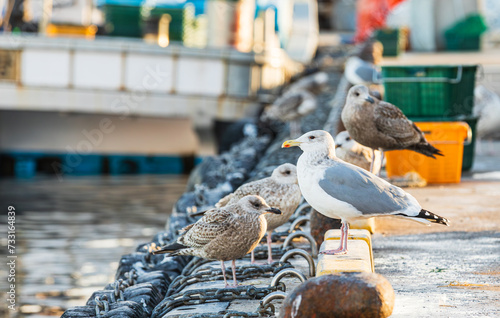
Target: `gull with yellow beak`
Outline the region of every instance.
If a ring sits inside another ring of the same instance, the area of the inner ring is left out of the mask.
[[[322,254],[347,254],[347,243],[349,223],[358,219],[387,216],[401,217],[425,224],[436,223],[448,225],[448,220],[429,211],[423,209],[415,198],[400,188],[391,184],[371,173],[361,168],[338,159],[335,155],[334,140],[328,132],[321,130],[308,132],[295,140],[287,140],[282,145],[282,149],[297,146],[304,150],[298,160],[297,167],[298,183],[304,197],[313,208],[328,217],[342,220],[340,247],[334,250],[324,250]]]

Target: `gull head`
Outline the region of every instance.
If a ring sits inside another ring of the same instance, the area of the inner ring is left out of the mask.
[[[327,155],[334,157],[334,141],[331,135],[327,131],[321,130],[314,130],[306,133],[300,137],[294,140],[290,140],[286,141],[282,144],[282,148],[287,148],[297,146],[301,148],[305,152],[314,152]]]
[[[281,214],[280,210],[269,206],[262,197],[255,195],[249,195],[239,199],[238,204],[246,211],[252,213],[266,214],[268,213],[277,214]]]
[[[335,147],[336,149],[341,148],[345,150],[346,151],[351,151],[356,146],[356,142],[351,138],[348,132],[349,131],[341,131],[335,138]]]
[[[272,174],[271,177],[277,182],[283,184],[296,184],[298,183],[297,174],[297,170],[295,165],[288,163],[286,163],[281,165],[274,169]]]
[[[370,97],[370,92],[368,88],[364,85],[358,85],[354,86],[349,90],[346,102],[346,106],[361,106],[373,104],[375,103],[375,99],[371,96]]]

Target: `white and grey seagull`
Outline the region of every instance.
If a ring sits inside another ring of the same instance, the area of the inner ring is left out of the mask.
[[[371,173],[363,169],[338,159],[335,155],[334,140],[328,132],[321,130],[308,132],[297,139],[285,141],[281,146],[285,148],[298,146],[303,150],[303,154],[298,158],[297,169],[299,186],[304,197],[313,208],[327,217],[341,219],[342,224],[340,248],[321,252],[324,254],[345,254],[347,250],[347,243],[349,223],[355,220],[365,218],[388,216],[400,217],[416,221],[425,224],[436,223],[448,225],[448,220],[422,208],[415,198],[400,188],[391,184]]]

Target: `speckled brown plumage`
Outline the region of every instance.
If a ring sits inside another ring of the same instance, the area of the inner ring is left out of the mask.
[[[299,90],[286,93],[280,97],[270,106],[266,109],[262,117],[264,119],[269,119],[283,121],[291,121],[303,117],[316,109],[316,101],[314,95],[304,90]]]
[[[281,165],[275,169],[270,177],[248,183],[241,186],[234,192],[221,199],[216,205],[216,207],[222,207],[236,202],[246,195],[256,195],[260,196],[272,207],[280,209],[282,213],[281,215],[269,214],[264,215],[267,221],[267,230],[271,231],[283,224],[286,223],[299,204],[301,199],[301,194],[297,179],[296,168],[293,164],[286,163]]]
[[[296,167],[292,164],[287,163],[281,165],[275,169],[270,177],[248,183],[241,186],[233,193],[221,199],[215,206],[221,207],[236,202],[242,197],[249,195],[258,195],[264,198],[270,206],[278,208],[282,211],[282,215],[270,214],[266,214],[268,237],[267,235],[268,251],[268,263],[272,263],[271,234],[273,230],[287,222],[290,217],[296,209],[300,202],[302,196],[298,184]],[[254,262],[254,254],[252,251],[252,262]]]
[[[249,253],[258,243],[264,235],[267,227],[267,223],[263,214],[264,210],[269,207],[263,199],[255,196],[249,196],[227,206],[222,208],[218,208],[207,211],[201,219],[183,229],[185,232],[178,238],[177,242],[189,248],[180,250],[175,254],[180,255],[191,255],[209,259],[225,261],[240,258]],[[257,208],[253,207],[253,202],[261,202],[261,206]]]
[[[264,214],[269,213],[282,213],[277,209],[271,208],[261,197],[252,195],[243,197],[235,203],[221,208],[217,208],[207,211],[200,220],[195,223],[188,226],[183,229],[184,233],[178,238],[176,243],[172,244],[154,252],[154,254],[169,253],[172,255],[190,255],[208,259],[221,261],[221,266],[224,273],[225,273],[224,261],[232,260],[233,275],[236,286],[235,267],[235,260],[244,256],[254,249],[263,237],[267,228],[267,224]],[[226,279],[224,274],[224,278],[227,287]]]
[[[347,162],[355,165],[369,171],[373,160],[375,160],[374,169],[373,173],[378,175],[380,166],[381,155],[379,151],[375,151],[375,156],[376,157],[372,158],[372,151],[371,149],[360,144],[350,137],[349,133],[346,131],[341,131],[335,138],[335,153],[338,158]]]
[[[434,155],[440,155],[439,150],[430,145],[425,138],[422,132],[416,125],[405,116],[401,110],[392,104],[374,99],[369,95],[369,91],[367,87],[362,85],[358,85],[350,88],[345,106],[342,112],[342,120],[351,137],[361,144],[374,149],[380,149],[384,151],[404,149],[412,150],[434,158]]]

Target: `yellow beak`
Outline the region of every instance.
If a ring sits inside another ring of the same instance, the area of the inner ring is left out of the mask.
[[[282,148],[287,148],[291,147],[298,146],[302,143],[295,140],[288,140],[286,141],[282,144]]]

